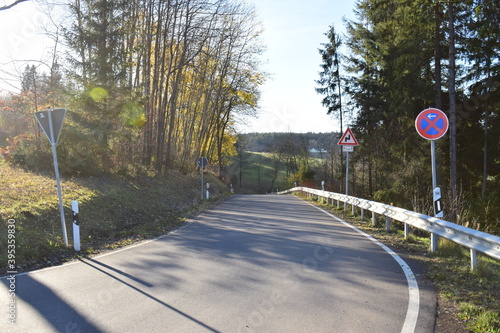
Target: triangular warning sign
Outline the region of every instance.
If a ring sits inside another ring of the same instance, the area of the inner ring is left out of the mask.
[[[346,145],[357,146],[358,144],[358,143],[351,130],[348,127],[340,139],[337,144],[340,145]]]
[[[61,130],[64,119],[67,111],[65,108],[59,108],[57,109],[49,109],[35,112],[35,116],[40,126],[43,130],[49,140],[53,144],[57,144]]]

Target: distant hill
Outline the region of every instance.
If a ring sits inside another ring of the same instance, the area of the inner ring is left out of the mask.
[[[311,151],[318,151],[327,150],[332,144],[336,145],[340,137],[340,133],[333,132],[329,133],[314,133],[311,132],[307,133],[253,133],[241,134],[240,137],[245,145],[245,150],[256,152],[271,152],[274,143],[281,138],[287,137],[291,137],[297,140],[305,141]]]

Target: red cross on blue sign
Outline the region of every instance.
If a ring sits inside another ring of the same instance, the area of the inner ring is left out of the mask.
[[[415,126],[417,131],[419,135],[428,140],[436,140],[442,137],[447,132],[449,123],[446,114],[442,111],[438,109],[430,108],[421,112],[417,117],[415,121]]]

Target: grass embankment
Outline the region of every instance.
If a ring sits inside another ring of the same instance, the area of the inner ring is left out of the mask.
[[[198,175],[189,176],[173,171],[164,177],[151,178],[147,177],[141,178],[98,177],[62,179],[62,187],[67,231],[70,247],[64,245],[55,180],[53,175],[42,175],[22,170],[4,163],[0,159],[0,276],[7,272],[8,242],[7,225],[15,220],[15,261],[18,271],[24,271],[41,267],[55,265],[82,255],[90,255],[129,244],[141,240],[161,235],[179,226],[188,217],[202,210],[209,202],[200,200],[200,180]],[[81,244],[81,252],[73,251],[71,201],[79,200]],[[227,193],[226,187],[213,176],[205,174],[205,181],[210,182],[211,201],[219,199]]]
[[[266,193],[287,187],[286,172],[285,166],[281,163],[274,160],[271,153],[243,151],[240,159],[235,158],[233,162],[227,169],[228,172],[234,180],[234,185],[237,193],[251,194],[260,193]],[[241,180],[240,177],[240,166],[241,168]]]
[[[294,183],[287,179],[287,169],[286,164],[282,161],[277,161],[275,154],[271,153],[261,152],[243,151],[241,155],[233,158],[233,162],[227,167],[227,171],[233,180],[235,188],[237,193],[250,194],[274,192],[278,190],[282,190],[290,187]],[[311,166],[320,165],[324,162],[321,157],[310,157],[309,162]],[[241,176],[241,187],[240,184],[240,174]]]
[[[403,224],[394,221],[389,232],[385,230],[385,219],[380,215],[375,228],[371,224],[371,220],[361,220],[360,215],[352,215],[350,210],[345,212],[342,205],[340,209],[327,205],[313,199],[316,204],[342,218],[375,237],[385,244],[392,246],[410,257],[423,263],[426,270],[426,277],[432,281],[436,289],[440,305],[438,310],[442,312],[438,316],[437,324],[435,332],[462,332],[467,331],[489,333],[500,333],[500,262],[478,252],[478,267],[475,271],[471,271],[469,253],[467,249],[450,241],[441,239],[436,253],[430,253],[430,236],[423,231],[413,230],[408,239],[404,238]],[[461,330],[451,326],[458,326]]]

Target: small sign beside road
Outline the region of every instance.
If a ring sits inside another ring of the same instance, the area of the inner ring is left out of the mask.
[[[59,108],[55,109],[49,109],[35,112],[35,116],[40,126],[43,130],[51,144],[57,144],[60,134],[62,126],[67,110],[64,108]]]
[[[198,160],[197,164],[199,167],[204,169],[208,164],[208,161],[206,157],[200,157]]]
[[[359,144],[358,143],[353,133],[350,128],[347,128],[346,130],[338,142],[337,145],[357,146]]]
[[[429,108],[424,110],[416,117],[415,126],[417,133],[424,138],[431,141],[431,158],[432,178],[434,209],[435,217],[443,217],[443,212],[441,200],[441,194],[440,190],[437,186],[437,172],[435,152],[435,141],[445,135],[448,129],[449,123],[446,114],[441,110],[434,108]],[[434,234],[432,234],[433,239],[431,249],[437,248],[437,244],[435,240]]]
[[[64,241],[66,246],[68,246],[68,240],[65,221],[62,194],[58,164],[56,147],[67,110],[64,108],[60,108],[56,109],[49,109],[35,112],[34,116],[45,133],[51,145],[52,150],[57,189],[59,201],[59,207]]]
[[[428,140],[436,140],[440,138],[445,135],[448,129],[448,119],[446,115],[443,111],[434,108],[430,108],[421,112],[417,117],[415,121],[415,126],[417,131],[419,135]]]
[[[348,191],[349,185],[349,152],[353,152],[353,146],[357,146],[359,145],[353,133],[350,128],[347,128],[346,130],[338,142],[337,145],[341,145],[343,148],[343,152],[346,152],[346,195],[350,194],[349,193]]]

